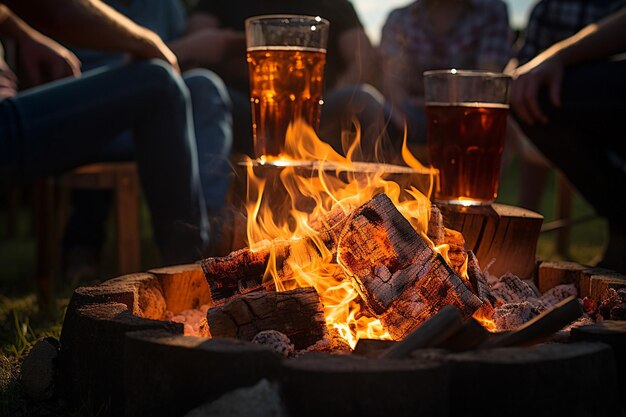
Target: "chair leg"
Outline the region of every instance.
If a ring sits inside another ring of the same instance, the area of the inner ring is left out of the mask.
[[[573,193],[571,188],[566,179],[559,174],[558,176],[557,189],[556,218],[560,220],[570,220],[572,213],[572,207]],[[571,231],[571,225],[567,225],[557,230],[556,241],[556,253],[566,259],[570,259],[569,251],[569,247]]]
[[[118,252],[119,272],[123,274],[138,272],[141,267],[140,247],[139,224],[139,187],[138,180],[135,174],[127,171],[118,172],[116,179],[117,183],[116,192],[117,239]]]
[[[34,185],[33,201],[36,233],[37,239],[37,262],[36,275],[37,297],[40,310],[46,310],[52,307],[54,287],[54,279],[55,263],[57,248],[55,217],[54,178],[45,178],[37,181]]]

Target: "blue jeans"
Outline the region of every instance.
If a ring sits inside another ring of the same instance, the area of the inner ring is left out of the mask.
[[[232,144],[232,127],[230,99],[222,80],[213,72],[202,69],[194,69],[183,74],[183,79],[189,91],[196,139],[198,164],[201,184],[208,210],[216,213],[224,204],[230,181],[230,170],[229,160]],[[105,238],[104,225],[110,209],[113,197],[112,192],[96,190],[79,190],[73,193],[73,209],[64,234],[63,246],[66,251],[77,246],[90,248],[95,253],[99,252]],[[135,151],[132,131],[128,130],[116,138],[100,155],[101,161],[122,161],[134,159]]]
[[[101,160],[101,155],[117,136],[131,128],[133,132],[136,159],[143,190],[150,208],[155,237],[162,253],[164,263],[169,264],[192,261],[200,257],[208,242],[208,225],[198,172],[195,136],[193,130],[189,93],[182,79],[167,65],[159,61],[148,61],[107,69],[93,70],[76,79],[65,79],[23,92],[12,98],[0,102],[0,185],[11,185],[45,175],[54,175],[81,165]]]

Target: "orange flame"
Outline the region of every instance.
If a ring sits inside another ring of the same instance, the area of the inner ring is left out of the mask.
[[[252,249],[270,240],[281,240],[293,242],[306,238],[311,239],[315,245],[293,245],[288,264],[294,275],[288,281],[280,280],[274,259],[268,266],[265,279],[273,279],[279,291],[308,286],[316,288],[324,306],[327,326],[335,330],[353,349],[359,338],[391,339],[378,319],[368,316],[367,311],[362,311],[357,292],[341,267],[333,259],[333,255],[320,240],[311,224],[316,219],[325,218],[331,211],[338,208],[347,214],[381,192],[386,194],[415,229],[429,242],[426,236],[430,211],[430,194],[433,189],[435,170],[423,166],[410,152],[404,139],[402,154],[406,167],[393,167],[398,177],[406,179],[412,176],[413,181],[402,184],[391,178],[388,164],[367,164],[353,160],[360,143],[360,132],[357,124],[356,139],[343,157],[318,138],[312,128],[301,121],[295,121],[287,131],[284,154],[273,158],[263,157],[256,161],[248,161],[247,238]],[[447,258],[447,245],[435,248]]]

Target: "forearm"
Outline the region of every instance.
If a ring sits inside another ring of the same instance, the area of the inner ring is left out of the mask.
[[[553,57],[560,59],[564,66],[568,66],[607,57],[622,52],[626,49],[626,7],[620,11],[596,24],[589,25],[573,36],[555,44],[537,57],[543,60]]]
[[[245,56],[245,37],[243,32],[237,32],[229,30],[209,29],[187,35],[169,43],[170,47],[177,57],[182,66],[187,67],[191,65],[214,66],[219,64],[229,59],[235,54],[240,57]]]
[[[347,63],[345,70],[340,76],[334,88],[371,82],[375,76],[377,63],[376,53],[369,40],[362,28],[354,28],[342,34],[339,40],[340,51],[343,61]]]
[[[5,2],[16,14],[27,21],[36,29],[60,41],[74,46],[95,49],[121,51],[135,53],[144,48],[148,38],[155,36],[150,31],[137,25],[102,2],[91,0],[77,0],[69,1],[59,4],[58,0],[44,0],[32,1],[14,0]],[[22,35],[29,34],[22,31]]]
[[[33,40],[39,40],[44,36],[24,22],[24,21],[13,13],[6,6],[0,6],[0,34],[16,41],[17,43],[21,44],[26,41]]]

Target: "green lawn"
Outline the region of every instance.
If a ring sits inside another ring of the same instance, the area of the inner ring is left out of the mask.
[[[45,336],[59,337],[63,314],[72,290],[59,279],[57,283],[57,302],[52,312],[39,312],[36,304],[34,278],[35,274],[35,243],[30,223],[28,204],[24,204],[20,213],[16,237],[8,239],[6,229],[6,209],[4,195],[0,208],[0,416],[43,415],[67,415],[67,411],[55,403],[30,402],[25,399],[18,382],[19,363],[35,341]],[[572,259],[582,263],[588,263],[601,253],[606,234],[606,224],[597,219],[575,226],[572,231],[570,254]],[[519,174],[518,164],[514,161],[504,174],[498,202],[516,205]],[[144,205],[142,212],[142,262],[145,268],[157,263],[156,252],[150,232],[148,215]],[[103,278],[115,276],[115,254],[113,236],[113,228],[109,227],[109,239],[105,246],[103,257]],[[543,259],[558,259],[554,247],[555,233],[542,233],[538,247],[538,256]],[[554,219],[555,181],[552,177],[543,200],[541,211],[548,222]],[[592,209],[576,195],[573,208],[574,218],[592,214]]]

